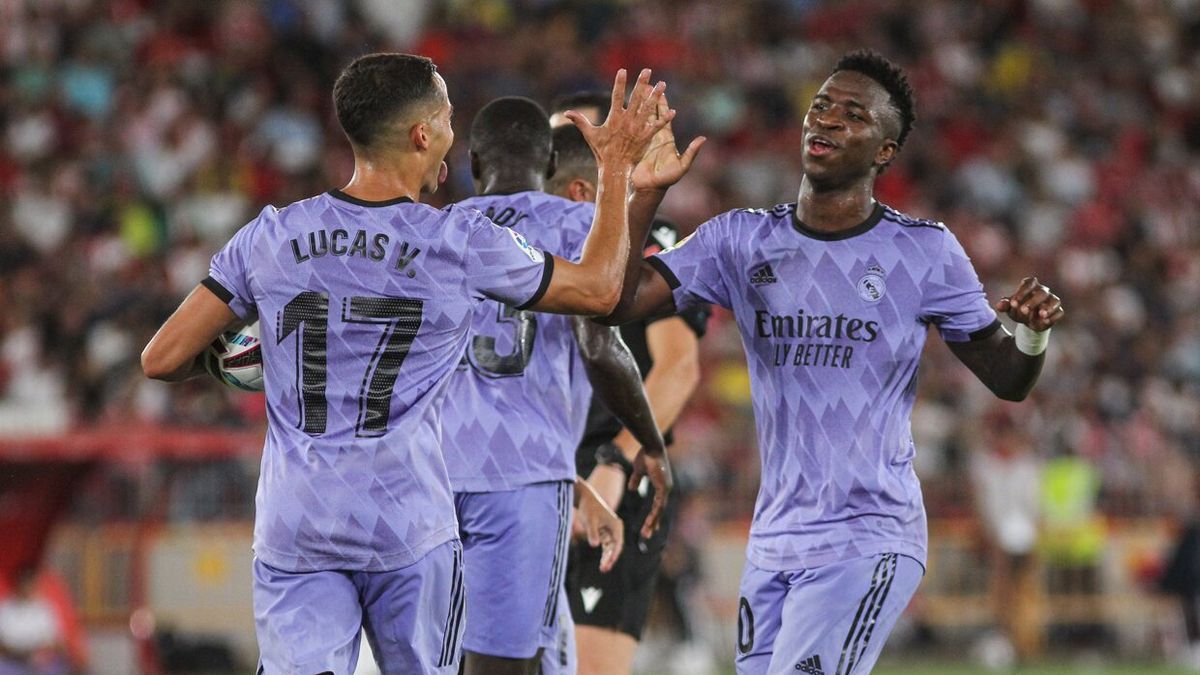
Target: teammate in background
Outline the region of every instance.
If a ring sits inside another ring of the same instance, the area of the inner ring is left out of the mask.
[[[555,129],[572,124],[566,113],[573,110],[587,119],[594,124],[602,123],[609,105],[607,93],[590,90],[585,90],[558,97],[552,102],[550,110],[550,126]]]
[[[652,503],[652,487],[639,485],[634,491],[626,487],[639,446],[630,430],[624,427],[601,397],[592,398],[586,428],[576,455],[576,470],[590,482],[625,522],[626,546],[612,573],[599,574],[596,566],[604,550],[581,545],[572,548],[566,588],[576,629],[578,662],[580,675],[629,673],[654,591],[668,531],[679,503],[674,495],[664,512],[659,530],[649,539],[641,539],[639,528]],[[703,335],[710,311],[706,304],[651,321],[639,320],[621,327],[621,335],[636,359],[656,422],[670,443],[670,430],[699,381],[699,337]],[[577,202],[589,202],[594,198],[597,169],[595,156],[578,130],[570,124],[553,129],[556,170],[546,189]],[[672,223],[656,218],[647,241],[646,256],[675,245],[677,233]]]
[[[858,51],[841,59],[815,96],[804,120],[803,175],[796,204],[731,211],[711,219],[680,244],[643,262],[640,277],[608,320],[618,323],[667,313],[699,303],[716,303],[734,311],[748,359],[763,469],[740,590],[737,672],[822,675],[868,672],[923,575],[927,537],[925,513],[912,459],[915,452],[909,428],[918,364],[929,326],[934,326],[955,355],[998,397],[1019,402],[1033,388],[1042,368],[1049,329],[1064,316],[1060,300],[1032,276],[990,307],[967,254],[944,224],[909,217],[874,201],[874,181],[901,149],[914,121],[913,93],[903,72],[878,54]],[[999,324],[998,310],[1017,322],[1015,339]]]
[[[650,479],[665,493],[670,490],[670,475],[664,445],[646,399],[635,361],[615,330],[578,316],[579,350],[570,318],[519,310],[492,300],[476,305],[467,352],[447,388],[443,411],[443,445],[460,524],[467,593],[464,669],[467,675],[533,673],[545,649],[555,647],[558,635],[558,602],[566,568],[571,515],[571,486],[576,476],[572,450],[582,434],[592,387],[635,429]],[[470,158],[477,196],[459,202],[459,206],[476,209],[500,226],[521,228],[533,246],[573,259],[580,255],[593,214],[591,203],[577,203],[543,192],[546,177],[555,173],[548,116],[538,104],[526,98],[504,97],[484,105],[470,126]],[[676,163],[639,181],[635,172],[635,188],[666,188],[684,175],[692,158],[676,156]],[[595,563],[600,573],[613,567],[613,541]],[[575,356],[582,353],[592,386]],[[630,217],[653,217],[651,211]]]
[[[257,315],[262,323],[268,426],[256,506],[253,593],[261,673],[347,673],[354,667],[363,628],[384,673],[455,673],[458,669],[464,590],[454,507],[440,443],[439,403],[447,381],[464,352],[473,309],[482,297],[543,311],[605,314],[616,305],[629,262],[628,215],[631,175],[653,136],[673,115],[659,108],[663,85],[651,86],[647,70],[638,78],[627,109],[621,102],[626,83],[624,70],[616,76],[613,100],[617,102],[603,128],[579,120],[603,165],[601,195],[581,261],[573,263],[532,248],[518,232],[496,226],[474,210],[457,207],[440,210],[416,203],[421,193],[434,191],[447,175],[444,158],[453,141],[446,85],[429,58],[402,54],[373,54],[357,59],[338,76],[333,95],[336,115],[353,148],[356,170],[346,187],[277,209],[268,206],[213,257],[209,275],[156,333],[141,356],[144,373],[156,379],[179,380],[203,373],[197,356],[228,324]]]

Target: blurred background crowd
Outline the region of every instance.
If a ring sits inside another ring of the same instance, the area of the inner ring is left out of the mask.
[[[206,272],[209,256],[265,204],[281,205],[345,184],[353,162],[330,109],[332,79],[355,55],[378,50],[412,51],[433,57],[448,84],[459,139],[450,155],[451,179],[429,202],[444,204],[473,194],[464,144],[474,112],[496,95],[526,95],[547,105],[558,95],[608,86],[616,68],[649,66],[668,83],[678,136],[711,138],[691,176],[671,191],[663,209],[686,232],[722,210],[794,201],[800,173],[801,119],[813,93],[845,50],[872,47],[905,67],[917,92],[918,124],[895,164],[878,180],[877,198],[901,211],[946,222],[968,250],[993,300],[1033,273],[1063,297],[1068,319],[1055,330],[1045,374],[1029,402],[999,403],[933,338],[927,351],[913,424],[930,519],[968,518],[1001,555],[1017,562],[1034,551],[1082,564],[1103,554],[1105,533],[1122,519],[1158,518],[1174,527],[1194,518],[1200,437],[1200,3],[1195,0],[807,0],[618,2],[614,0],[265,0],[257,2],[170,0],[0,0],[0,381],[0,436],[54,435],[82,428],[140,425],[259,428],[262,401],[202,382],[173,387],[142,378],[137,356],[157,325]],[[745,524],[757,494],[758,464],[741,343],[728,313],[717,312],[703,341],[704,382],[679,429],[678,468],[691,494],[678,535],[698,545],[728,523]],[[245,517],[252,508],[254,461],[247,461],[239,485],[226,511]],[[1131,563],[1147,588],[1169,561],[1161,554]],[[187,490],[229,493],[228,466]]]

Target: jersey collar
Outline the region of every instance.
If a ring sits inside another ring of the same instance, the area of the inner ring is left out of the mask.
[[[402,203],[414,203],[410,197],[406,196],[402,196],[390,199],[378,201],[373,201],[360,199],[347,194],[339,189],[330,189],[327,194],[337,199],[360,206],[369,207],[384,207]]]
[[[814,229],[802,222],[798,217],[798,210],[792,210],[792,226],[802,235],[815,239],[825,241],[834,241],[847,239],[868,232],[878,224],[884,215],[884,208],[879,202],[875,202],[874,208],[866,220],[855,226],[844,230],[834,231],[824,231]]]

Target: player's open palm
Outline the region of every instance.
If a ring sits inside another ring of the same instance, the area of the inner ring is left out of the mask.
[[[1036,277],[1026,277],[1015,292],[1008,296],[1001,298],[993,307],[999,312],[1006,313],[1015,322],[1028,325],[1030,329],[1040,332],[1050,328],[1061,320],[1065,313],[1060,298],[1051,292],[1049,288],[1041,284]]]
[[[693,139],[684,152],[680,154],[677,147],[677,142],[671,125],[669,121],[653,137],[645,154],[634,170],[632,181],[635,190],[663,190],[678,182],[689,170],[701,147],[707,139],[702,136]],[[658,99],[656,115],[663,117],[671,113],[665,94]]]
[[[650,511],[643,523],[640,534],[643,539],[648,539],[657,531],[671,491],[673,487],[673,477],[668,458],[665,452],[650,454],[643,448],[634,459],[633,464],[634,469],[629,478],[628,487],[629,491],[636,491],[643,477],[648,478],[655,491]]]
[[[600,496],[585,481],[577,480],[576,484],[580,496],[577,514],[577,523],[585,532],[589,546],[602,548],[599,570],[605,574],[612,569],[620,555],[624,544],[624,525],[620,518],[611,510]]]
[[[610,110],[604,124],[597,126],[576,111],[567,111],[563,114],[578,127],[602,166],[627,168],[636,165],[644,156],[652,138],[675,114],[669,110],[663,115],[658,115],[658,102],[661,98],[666,85],[661,81],[654,85],[650,84],[651,69],[642,70],[633,88],[628,105],[623,102],[626,85],[626,71],[622,68],[617,74],[614,83]]]

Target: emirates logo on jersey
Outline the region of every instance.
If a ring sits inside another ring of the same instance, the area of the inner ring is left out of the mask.
[[[871,265],[867,269],[865,274],[857,281],[857,288],[859,296],[864,300],[868,302],[877,302],[883,298],[886,292],[886,286],[883,269],[877,265]]]

